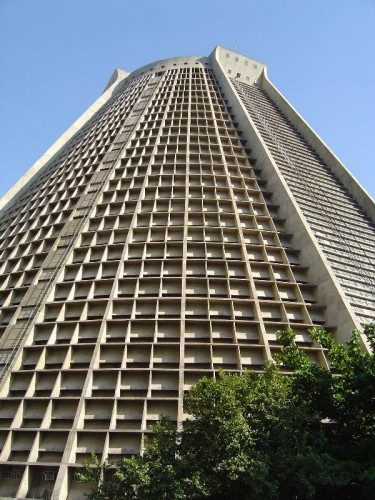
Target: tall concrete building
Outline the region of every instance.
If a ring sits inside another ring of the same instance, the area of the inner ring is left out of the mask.
[[[182,57],[155,62],[130,74],[116,69],[103,94],[1,200],[0,294],[1,302],[0,496],[65,499],[80,499],[88,486],[79,482],[76,470],[92,451],[111,461],[140,452],[144,436],[163,413],[180,422],[184,417],[182,395],[204,375],[215,376],[219,368],[232,372],[250,369],[258,372],[279,348],[274,332],[292,326],[298,333],[298,343],[315,362],[325,365],[324,351],[309,338],[308,331],[312,325],[324,325],[335,332],[339,341],[347,338],[351,330],[374,318],[375,207],[372,199],[268,79],[265,65],[218,46],[209,57]]]

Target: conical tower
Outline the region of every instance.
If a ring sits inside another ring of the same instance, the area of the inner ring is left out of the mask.
[[[270,82],[263,64],[218,46],[209,57],[184,57],[155,62],[130,74],[117,69],[101,97],[47,152],[2,200],[0,254],[1,339],[0,446],[0,496],[28,498],[49,495],[55,499],[80,499],[89,486],[78,481],[76,471],[94,450],[103,462],[142,452],[143,437],[163,413],[178,423],[184,419],[182,395],[204,375],[215,377],[220,367],[233,373],[248,369],[259,372],[278,350],[275,331],[292,327],[298,332],[298,343],[316,363],[326,365],[323,349],[312,343],[307,331],[314,325],[326,325],[343,341],[352,329],[374,318],[374,203],[346,169]]]

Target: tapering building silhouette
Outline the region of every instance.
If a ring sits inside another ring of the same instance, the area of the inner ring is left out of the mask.
[[[352,329],[374,318],[375,207],[371,198],[267,78],[265,65],[218,46],[209,57],[184,57],[155,62],[130,74],[117,69],[103,94],[4,197],[1,203],[0,292],[1,301],[0,346],[1,379],[0,406],[0,496],[65,499],[81,499],[88,485],[79,482],[75,470],[94,450],[103,461],[141,452],[143,437],[162,413],[177,421],[183,420],[182,394],[204,375],[215,376],[220,367],[227,371],[260,370],[279,348],[274,332],[292,326],[298,333],[298,342],[315,362],[325,365],[324,352],[308,336],[310,326],[323,324],[334,331],[340,341],[346,339]]]

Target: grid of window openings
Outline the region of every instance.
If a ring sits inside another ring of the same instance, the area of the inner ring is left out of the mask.
[[[261,174],[232,122],[210,69],[200,65],[166,70],[153,81],[154,89],[118,159],[54,284],[30,328],[28,339],[1,393],[0,420],[2,478],[0,495],[34,495],[52,489],[56,476],[69,478],[69,498],[82,498],[83,487],[76,478],[77,467],[95,451],[101,459],[113,461],[141,451],[143,438],[163,413],[176,422],[183,420],[182,394],[204,375],[215,377],[220,367],[231,373],[246,369],[262,370],[265,362],[279,349],[274,331],[292,326],[299,332],[298,341],[312,359],[324,365],[324,353],[310,341],[307,331],[314,324],[324,324],[324,308],[316,302],[314,286],[307,282],[306,271],[299,263],[298,252],[293,247]],[[95,152],[82,154],[70,168],[64,162],[55,170],[61,181],[42,178],[39,186],[32,190],[6,236],[13,269],[7,268],[2,283],[3,296],[7,296],[5,310],[18,305],[28,273],[34,273],[33,268],[15,269],[34,249],[42,251],[61,221],[71,214],[77,190],[83,190],[86,171],[94,173],[100,163]],[[108,123],[85,142],[87,149],[104,133],[108,145],[118,129],[116,114],[108,108]],[[112,107],[128,101],[148,83],[141,79],[115,98]]]
[[[375,317],[375,245],[375,227],[357,203],[340,182],[262,89],[255,86],[250,86],[237,80],[231,80],[267,145],[311,227],[347,296],[360,322],[369,324]]]
[[[110,148],[115,155],[116,146],[113,142],[122,128],[124,121],[142,93],[149,77],[143,77],[136,82],[130,85],[119,95],[112,98],[71,140],[64,148],[36,178],[32,184],[9,210],[5,212],[0,222],[0,303],[1,307],[0,320],[0,372],[4,371],[9,360],[9,356],[20,341],[27,322],[32,319],[36,310],[36,302],[43,297],[49,286],[52,275],[63,261],[73,237],[79,230],[102,182],[105,179],[107,164],[102,162]]]

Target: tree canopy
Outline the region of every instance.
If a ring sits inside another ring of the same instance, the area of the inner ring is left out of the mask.
[[[157,424],[153,436],[147,439],[143,455],[124,459],[115,465],[113,481],[105,481],[111,464],[101,465],[97,457],[95,466],[85,465],[81,477],[87,481],[94,481],[97,486],[89,495],[90,499],[180,500],[185,499],[239,500],[288,499],[361,499],[375,498],[375,360],[373,354],[362,350],[359,331],[355,331],[345,346],[337,344],[331,334],[318,326],[310,331],[313,340],[322,345],[328,363],[326,368],[313,364],[296,343],[295,333],[291,330],[277,332],[282,347],[274,362],[267,365],[263,373],[228,374],[221,372],[217,380],[203,378],[185,395],[184,408],[191,416],[178,432],[174,424],[164,418]],[[375,324],[365,326],[364,333],[373,352],[375,347]]]

